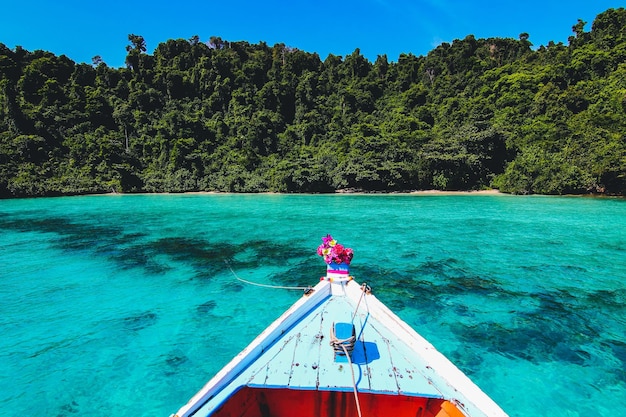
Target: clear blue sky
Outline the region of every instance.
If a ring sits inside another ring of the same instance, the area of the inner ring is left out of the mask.
[[[323,61],[329,54],[346,56],[358,48],[372,63],[378,55],[386,54],[390,61],[397,61],[401,52],[424,56],[442,42],[450,42],[472,34],[478,38],[495,37],[511,37],[517,39],[520,33],[528,32],[534,48],[552,41],[566,43],[578,18],[588,22],[584,30],[589,31],[596,15],[610,8],[624,7],[623,0],[530,0],[520,1],[492,0],[260,0],[193,1],[133,0],[123,1],[61,0],[53,1],[31,0],[0,0],[0,42],[13,49],[17,44],[30,51],[41,49],[65,55],[77,62],[91,63],[91,58],[99,54],[110,67],[124,66],[129,33],[140,35],[146,40],[148,51],[151,55],[158,44],[169,39],[188,39],[197,34],[204,43],[212,36],[220,36],[223,40],[256,43],[264,41],[270,46],[281,43],[309,52],[317,52]]]

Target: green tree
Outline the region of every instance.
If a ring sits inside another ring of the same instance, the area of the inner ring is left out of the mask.
[[[129,34],[128,39],[131,44],[126,46],[127,55],[126,58],[126,63],[127,67],[134,71],[140,71],[141,55],[146,52],[147,49],[145,40],[142,36],[133,34]]]

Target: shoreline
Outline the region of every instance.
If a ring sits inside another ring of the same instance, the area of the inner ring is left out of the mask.
[[[256,193],[252,192],[245,193],[239,192],[203,191],[171,192],[145,192],[127,193],[111,192],[74,194],[47,196],[11,197],[1,197],[0,200],[5,200],[27,198],[44,198],[90,196],[112,196],[135,195],[274,195],[278,196],[287,195],[318,195],[322,196],[339,195],[356,195],[373,196],[377,195],[386,196],[396,195],[403,196],[513,196],[517,195],[502,192],[497,189],[476,190],[462,191],[446,191],[433,189],[425,190],[401,191],[367,191],[352,189],[340,189],[330,193],[292,193],[270,192],[260,192]],[[591,198],[626,198],[626,196],[618,195],[590,194],[564,194],[560,195],[536,194],[528,194],[534,196],[572,197]]]
[[[447,191],[432,189],[427,190],[402,191],[380,192],[372,192],[353,190],[338,190],[334,193],[329,194],[356,195],[404,195],[427,196],[441,196],[464,195],[508,195],[496,189],[462,191]]]
[[[426,195],[448,196],[455,195],[510,195],[506,193],[503,193],[496,189],[465,191],[446,191],[431,189],[433,190],[397,191],[388,192],[378,191],[373,192],[358,190],[344,189],[329,193],[292,193],[270,192],[247,193],[212,191],[199,191],[177,192],[158,192],[152,193],[148,192],[130,193],[117,193],[117,192],[89,194],[82,195],[107,195],[111,196],[120,195],[221,195],[292,195],[324,195],[328,196],[333,195],[365,195],[369,196],[380,195],[413,195],[417,196]]]
[[[490,189],[486,190],[466,191],[452,191],[430,190],[425,190],[412,192],[411,194],[430,195],[499,195],[506,194],[501,192],[497,189]]]

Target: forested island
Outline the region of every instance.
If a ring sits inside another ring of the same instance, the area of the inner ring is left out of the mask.
[[[395,62],[382,54],[372,64],[357,49],[349,56],[321,56],[279,44],[231,42],[214,37],[204,43],[198,38],[172,40],[159,44],[150,56],[143,36],[130,34],[125,67],[112,69],[96,55],[90,65],[40,50],[31,52],[17,46],[13,51],[0,42],[0,198],[119,192],[295,192],[322,193],[350,190],[369,192],[393,192],[429,189],[446,190],[478,190],[492,188],[514,194],[626,194],[626,9],[620,7],[597,15],[588,32],[582,19],[575,23],[567,45],[560,42],[534,47],[527,32],[513,38],[464,39],[441,44],[424,56],[401,54]]]

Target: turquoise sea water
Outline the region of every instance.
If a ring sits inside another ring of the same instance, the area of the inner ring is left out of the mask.
[[[356,251],[351,271],[358,281],[370,283],[376,295],[455,363],[512,416],[614,416],[626,401],[626,200],[565,197],[526,197],[499,195],[188,195],[118,195],[0,201],[0,399],[5,415],[75,416],[168,416],[186,402],[203,384],[300,296],[301,292],[253,287],[236,280],[229,267],[242,279],[273,285],[314,285],[324,273],[324,264],[314,251],[327,232]]]

